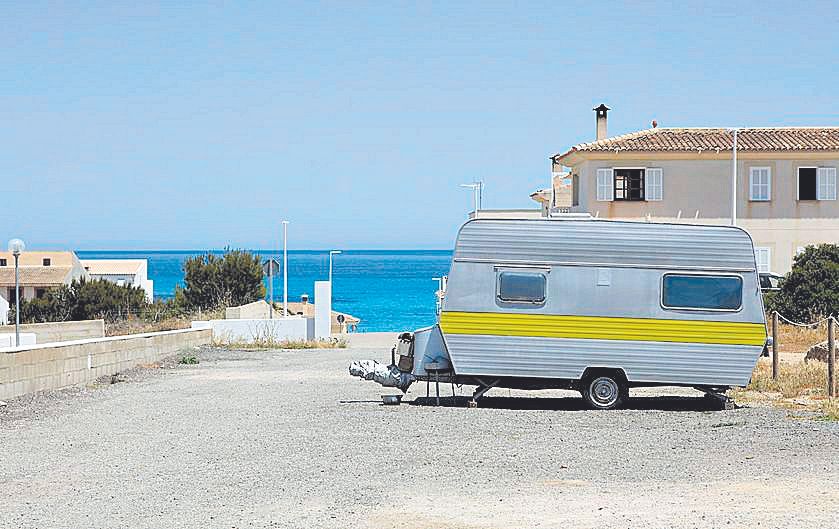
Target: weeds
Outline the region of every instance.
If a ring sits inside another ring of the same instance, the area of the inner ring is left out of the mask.
[[[779,363],[780,372],[777,380],[772,378],[771,361],[762,358],[758,363],[753,373],[751,382],[746,389],[763,393],[771,392],[780,393],[783,398],[792,398],[826,393],[827,365],[820,362],[813,362]]]
[[[292,341],[284,340],[280,341],[270,338],[260,338],[250,343],[238,342],[214,341],[212,344],[218,347],[224,347],[233,349],[250,350],[285,349],[326,349],[347,348],[347,341],[343,339],[313,340],[300,340]]]
[[[180,357],[178,361],[179,364],[190,365],[194,365],[199,363],[199,360],[196,355],[185,355],[181,357]]]
[[[820,411],[824,414],[818,419],[829,421],[839,421],[839,399],[835,398],[824,401],[821,405]]]

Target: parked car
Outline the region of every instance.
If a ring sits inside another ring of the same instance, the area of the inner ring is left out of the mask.
[[[759,274],[760,287],[762,291],[766,292],[769,291],[775,291],[780,290],[780,286],[779,286],[782,276],[772,273],[768,273],[764,272]]]

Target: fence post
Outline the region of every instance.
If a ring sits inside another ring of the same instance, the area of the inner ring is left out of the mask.
[[[835,337],[836,317],[828,317],[828,349],[827,353],[828,369],[828,397],[834,397],[836,393],[835,378],[835,364],[836,350]]]
[[[772,376],[773,380],[777,380],[779,373],[779,353],[778,326],[778,312],[773,310],[772,317],[772,336],[773,340],[772,343]]]

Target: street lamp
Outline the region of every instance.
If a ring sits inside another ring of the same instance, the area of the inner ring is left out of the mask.
[[[329,277],[330,289],[332,284],[333,270],[333,255],[341,254],[343,252],[340,250],[331,250],[329,253]]]
[[[481,208],[482,204],[482,190],[484,185],[482,181],[476,181],[469,184],[461,184],[460,187],[473,189],[474,195],[474,218],[478,218],[478,212]]]
[[[25,243],[20,239],[15,238],[10,240],[8,243],[8,251],[14,256],[15,262],[15,331],[16,347],[20,347],[20,336],[19,332],[20,316],[20,299],[19,276],[19,256],[25,249]]]
[[[283,229],[283,317],[288,317],[288,292],[287,285],[288,281],[287,268],[287,227],[290,221],[284,220],[282,221]]]

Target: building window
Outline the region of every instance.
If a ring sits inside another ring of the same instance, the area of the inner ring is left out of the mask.
[[[767,201],[771,200],[771,169],[768,167],[750,167],[750,200],[755,201]]]
[[[0,258],[0,266],[4,267],[7,266],[7,259],[3,258]]]
[[[818,190],[817,167],[798,167],[798,200],[816,200]]]
[[[771,249],[768,247],[755,247],[755,258],[758,272],[771,272]]]
[[[817,184],[817,200],[837,200],[837,171],[835,167],[823,167],[818,169]]]
[[[46,293],[46,289],[44,288],[36,288],[35,291],[35,297],[39,299],[43,298],[44,297]]]
[[[614,201],[644,201],[644,179],[645,173],[644,169],[614,169]]]
[[[660,168],[647,168],[644,175],[645,183],[645,197],[647,201],[661,201],[663,198],[663,170]]]
[[[737,276],[685,275],[666,274],[663,279],[662,286],[662,307],[673,309],[720,310],[739,310],[742,303],[742,279]]]
[[[614,171],[610,168],[604,168],[602,169],[598,169],[596,175],[596,197],[597,201],[612,201],[614,198]]]
[[[572,206],[579,206],[579,175],[575,173],[572,177]]]
[[[43,258],[42,262],[43,264],[43,266],[47,267],[51,266],[51,259],[49,258]]]
[[[501,301],[506,302],[529,303],[541,303],[545,301],[546,297],[546,277],[545,273],[516,271],[505,271],[498,274],[497,298]]]

